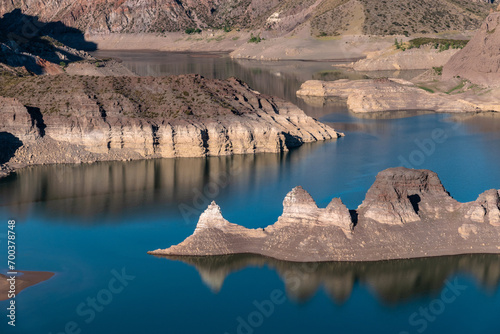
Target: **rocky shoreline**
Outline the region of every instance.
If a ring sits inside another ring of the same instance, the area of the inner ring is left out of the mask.
[[[12,166],[23,165],[159,158],[218,156],[222,155],[284,152],[308,142],[336,139],[342,134],[308,116],[296,106],[283,100],[255,92],[238,79],[218,80],[206,79],[198,75],[186,75],[156,78],[150,77],[94,77],[60,75],[22,78],[14,77],[4,77],[0,80],[4,97],[0,97],[0,143],[4,146],[2,160]],[[4,167],[5,174],[10,170]]]
[[[428,170],[416,170],[399,167],[380,172],[362,204],[355,210],[349,210],[337,197],[324,209],[318,208],[311,196],[302,187],[296,187],[285,197],[283,213],[275,224],[259,229],[249,229],[229,222],[223,218],[220,208],[213,202],[201,216],[194,233],[178,245],[148,252],[153,255],[182,256],[207,256],[237,254],[257,254],[281,260],[299,262],[336,261],[374,261],[465,254],[487,253],[500,254],[500,190],[489,190],[480,195],[476,201],[463,204],[454,200],[444,188],[436,174]]]
[[[420,68],[427,66],[428,71],[408,81],[394,78],[379,78],[363,80],[338,80],[333,82],[313,80],[306,81],[296,93],[306,101],[313,101],[312,97],[340,97],[346,99],[349,110],[355,113],[369,113],[391,111],[429,111],[454,113],[459,112],[500,112],[500,103],[498,99],[500,92],[500,57],[498,53],[500,42],[500,12],[492,12],[469,42],[460,50],[451,48],[447,39],[442,51],[430,48],[431,39],[421,39],[421,43],[428,43],[403,52],[395,48],[408,47],[396,40],[396,45],[390,50],[383,52],[374,52],[366,59],[361,60],[347,66],[357,70],[376,70]],[[439,45],[436,41],[434,47]]]
[[[339,97],[346,99],[349,110],[355,113],[371,113],[389,111],[429,111],[454,113],[461,112],[476,112],[481,111],[481,107],[468,101],[441,93],[432,93],[425,90],[409,81],[393,78],[386,79],[376,79],[354,80],[343,79],[334,81],[329,81],[309,80],[302,84],[296,95],[306,100],[310,97]],[[493,110],[496,106],[490,106]]]

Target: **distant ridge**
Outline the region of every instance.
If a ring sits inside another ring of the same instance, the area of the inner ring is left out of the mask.
[[[272,1],[256,0],[213,1],[201,0],[186,1],[180,0],[109,1],[95,0],[50,0],[44,1],[0,0],[0,16],[17,8],[21,9],[26,14],[38,16],[41,21],[59,21],[89,34],[162,32],[183,31],[188,28],[214,29],[231,28],[239,28],[257,30],[262,29],[285,34],[305,25],[310,26],[311,34],[317,36],[331,36],[345,34],[362,34],[381,35],[427,33],[438,33],[446,31],[459,31],[477,29],[494,5],[484,1],[462,0],[421,0],[417,1],[397,0],[295,0]]]

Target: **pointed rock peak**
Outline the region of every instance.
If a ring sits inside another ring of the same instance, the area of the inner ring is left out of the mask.
[[[215,203],[217,202],[213,201],[211,203],[203,213],[201,214],[200,219],[203,218],[207,218],[211,219],[218,218],[223,218],[222,213],[220,207]]]
[[[208,228],[220,228],[228,223],[224,218],[221,211],[220,207],[213,201],[207,208],[200,216],[198,223],[196,227],[195,232]]]
[[[347,208],[340,198],[333,198],[326,208],[326,209],[330,211],[330,210],[345,209],[343,208],[347,209]]]
[[[317,204],[316,203],[310,194],[300,186],[297,186],[291,191],[287,194],[284,200],[283,204],[285,208],[298,205],[305,206],[310,206],[316,208],[317,208]]]

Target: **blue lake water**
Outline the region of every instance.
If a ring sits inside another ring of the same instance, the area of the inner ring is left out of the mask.
[[[481,255],[367,263],[294,264],[248,255],[206,259],[192,258],[173,260],[146,255],[147,251],[179,243],[193,232],[198,216],[213,199],[219,204],[226,219],[248,227],[264,227],[275,222],[282,210],[283,198],[294,186],[301,185],[312,194],[319,206],[326,206],[333,197],[340,197],[352,210],[360,204],[378,172],[386,168],[403,165],[416,168],[428,168],[438,173],[445,187],[459,201],[473,201],[483,191],[493,188],[500,189],[500,117],[493,115],[457,116],[430,114],[401,118],[364,119],[350,115],[340,101],[325,101],[322,106],[311,106],[293,96],[301,82],[331,70],[329,63],[238,63],[223,57],[193,57],[177,54],[174,60],[155,53],[155,61],[123,58],[125,64],[141,75],[198,72],[213,77],[240,76],[260,92],[278,95],[298,104],[311,115],[345,132],[346,136],[338,140],[307,145],[280,155],[266,154],[200,159],[176,159],[33,167],[0,181],[0,215],[5,221],[5,232],[0,230],[0,248],[6,250],[6,219],[17,220],[18,269],[56,272],[52,279],[22,291],[17,298],[17,327],[11,329],[3,315],[0,321],[0,333],[376,333],[499,333],[498,317],[500,308],[500,255]],[[0,302],[4,311],[8,302]],[[6,269],[3,259],[0,269]]]

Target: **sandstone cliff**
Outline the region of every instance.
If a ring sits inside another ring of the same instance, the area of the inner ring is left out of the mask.
[[[194,233],[178,245],[149,252],[154,255],[199,256],[252,253],[289,261],[369,261],[475,253],[500,253],[500,190],[490,190],[480,195],[476,201],[469,203],[459,203],[447,193],[436,174],[427,170],[413,170],[400,167],[382,171],[368,192],[365,199],[356,211],[349,212],[339,199],[333,199],[326,209],[320,209],[308,193],[300,187],[294,189],[285,197],[283,214],[275,224],[262,229],[248,229],[228,222],[223,218],[219,207],[213,202],[202,216]]]
[[[500,11],[489,15],[479,30],[470,41],[466,47],[452,57],[443,69],[443,80],[447,80],[457,76],[467,79],[476,84],[488,86],[500,86]]]
[[[293,104],[253,91],[244,83],[234,78],[226,80],[209,80],[197,75],[188,75],[165,77],[93,77],[58,75],[21,78],[5,76],[1,79],[2,95],[7,97],[0,97],[0,133],[4,134],[4,146],[16,152],[9,162],[26,164],[78,162],[166,157],[196,157],[266,152],[281,152],[299,146],[303,143],[337,138],[341,134],[307,116]]]
[[[487,110],[500,111],[500,105],[476,103],[459,97],[437,92],[433,93],[425,90],[406,80],[390,78],[390,79],[349,80],[345,79],[334,81],[326,81],[310,80],[305,82],[296,94],[300,97],[325,97],[336,96],[347,99],[347,105],[350,111],[356,113],[364,113],[388,111],[424,111],[447,112],[473,112],[483,110]]]

